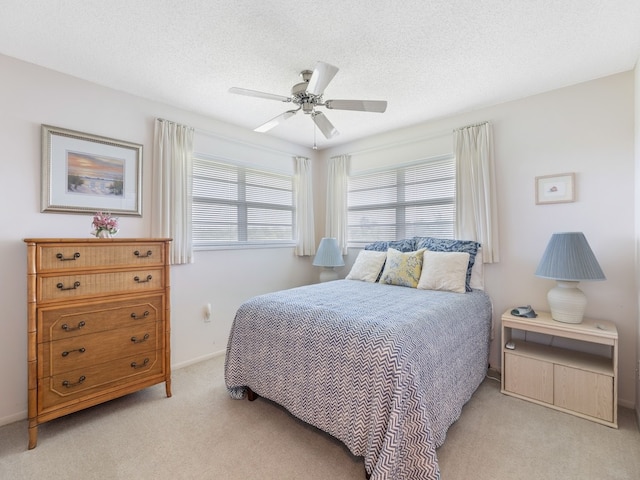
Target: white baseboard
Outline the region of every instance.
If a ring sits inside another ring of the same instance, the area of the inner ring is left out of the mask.
[[[635,408],[635,404],[632,402],[622,399],[618,398],[618,405],[628,409],[634,410]]]
[[[0,418],[0,426],[2,426],[10,424],[18,421],[25,420],[28,418],[28,412],[29,411],[25,410],[24,411],[4,417]]]
[[[172,370],[176,370],[198,363],[218,357],[222,356],[226,354],[226,349],[221,351],[215,352],[199,357],[182,362],[176,364],[172,363]]]

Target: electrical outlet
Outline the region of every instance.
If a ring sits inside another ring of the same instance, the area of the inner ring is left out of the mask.
[[[212,308],[210,303],[209,303],[204,306],[204,316],[203,314],[204,320],[206,323],[211,322],[211,320]]]

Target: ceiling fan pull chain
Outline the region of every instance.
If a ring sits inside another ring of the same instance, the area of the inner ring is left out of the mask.
[[[317,150],[316,138],[316,134],[317,128],[315,124],[313,124],[313,131],[314,139],[313,146],[313,150]]]

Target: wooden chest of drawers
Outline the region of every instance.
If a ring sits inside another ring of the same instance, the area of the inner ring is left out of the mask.
[[[28,393],[29,449],[36,447],[38,424],[121,396],[164,381],[167,397],[171,397],[170,354],[170,322],[169,239],[25,239],[27,246],[28,328]]]

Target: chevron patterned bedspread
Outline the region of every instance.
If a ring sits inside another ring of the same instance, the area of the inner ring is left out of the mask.
[[[288,409],[293,415],[341,440],[355,456],[362,456],[371,480],[431,480],[440,478],[436,450],[444,441],[449,426],[459,418],[462,409],[484,378],[487,369],[491,324],[491,304],[488,296],[479,290],[464,294],[424,290],[350,280],[338,280],[258,296],[244,303],[237,312],[228,343],[225,370],[226,385],[232,398],[245,398],[246,387]]]

